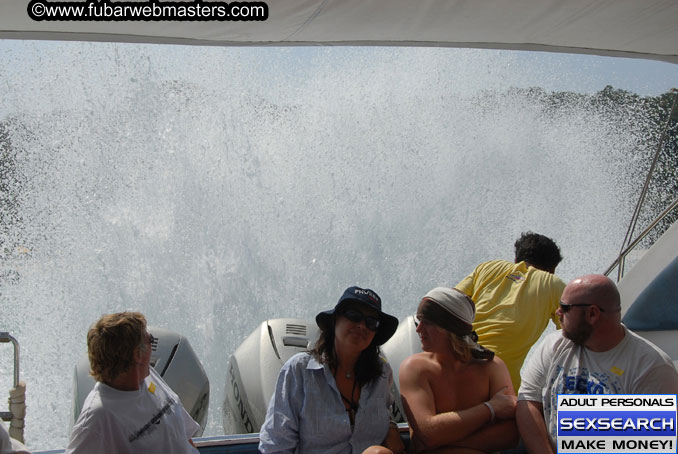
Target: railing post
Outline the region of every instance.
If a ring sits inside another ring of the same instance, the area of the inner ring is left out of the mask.
[[[0,343],[12,343],[14,347],[14,385],[15,389],[18,386],[20,378],[19,363],[19,355],[20,357],[19,345],[16,339],[7,332],[0,332]],[[10,421],[12,418],[12,413],[8,411],[6,412],[0,412],[0,419],[6,421]]]

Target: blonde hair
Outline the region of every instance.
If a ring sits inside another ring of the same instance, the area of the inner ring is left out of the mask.
[[[143,352],[147,346],[145,341],[146,321],[144,315],[138,312],[122,312],[102,316],[89,330],[87,335],[88,355],[91,369],[90,374],[98,381],[106,383],[111,381],[134,365],[137,348]]]
[[[448,331],[449,338],[452,351],[456,354],[461,361],[466,362],[470,361],[472,358],[472,347],[465,341],[459,336],[453,333]]]

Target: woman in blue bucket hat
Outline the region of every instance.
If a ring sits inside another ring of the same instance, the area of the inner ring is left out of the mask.
[[[396,425],[390,422],[392,372],[390,366],[379,354],[379,347],[397,331],[398,319],[382,311],[380,298],[374,290],[355,287],[347,288],[333,309],[319,313],[315,318],[320,330],[319,339],[311,351],[297,354],[286,362],[278,377],[275,391],[270,401],[265,421],[261,429],[259,449],[261,453],[336,454],[376,454],[405,453]]]

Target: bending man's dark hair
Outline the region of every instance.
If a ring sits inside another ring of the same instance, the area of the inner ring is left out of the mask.
[[[355,375],[358,385],[362,386],[380,377],[383,372],[383,368],[382,361],[379,355],[379,348],[374,341],[370,344],[366,349],[362,351],[355,366]],[[337,362],[336,353],[334,347],[334,340],[335,336],[334,329],[335,319],[337,315],[335,313],[328,329],[320,328],[320,336],[314,347],[309,353],[321,364],[326,364],[335,372],[337,368]]]
[[[538,269],[551,272],[555,269],[562,259],[559,248],[554,241],[547,237],[539,234],[529,231],[521,234],[521,236],[515,243],[515,263],[524,261]]]

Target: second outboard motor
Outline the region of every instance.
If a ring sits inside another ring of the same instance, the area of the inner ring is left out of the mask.
[[[204,430],[207,420],[209,400],[209,380],[200,362],[187,339],[183,336],[172,331],[148,326],[147,331],[158,340],[152,344],[152,350],[150,364],[179,397],[183,406],[190,415],[202,427],[196,436],[200,436]],[[78,362],[75,368],[74,379],[73,416],[71,423],[71,429],[81,411],[83,403],[95,384],[95,380],[89,373],[90,369],[87,353]]]
[[[315,322],[299,319],[273,319],[264,322],[256,328],[236,350],[231,356],[227,365],[226,392],[223,408],[223,425],[225,433],[249,433],[258,432],[264,421],[269,401],[274,392],[277,377],[284,363],[295,354],[307,350],[315,345],[319,335],[319,330]]]

